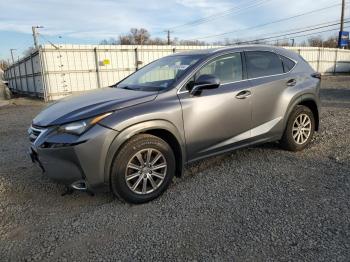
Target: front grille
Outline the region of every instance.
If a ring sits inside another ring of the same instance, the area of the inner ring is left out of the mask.
[[[33,143],[37,140],[37,139],[44,131],[44,129],[36,127],[31,126],[28,130],[29,138],[30,142]]]

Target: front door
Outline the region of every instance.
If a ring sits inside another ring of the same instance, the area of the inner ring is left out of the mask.
[[[234,144],[250,138],[251,118],[251,102],[249,81],[243,81],[243,71],[241,53],[234,53],[221,56],[210,61],[195,74],[194,78],[198,78],[201,74],[210,74],[214,75],[220,79],[221,84],[218,88],[203,90],[199,95],[193,96],[186,92],[179,92],[179,97],[183,113],[183,119],[187,149],[187,154],[188,160],[192,160],[218,152],[230,149]]]

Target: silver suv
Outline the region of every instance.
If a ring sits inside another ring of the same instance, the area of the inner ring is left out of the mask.
[[[49,177],[74,189],[87,191],[110,190],[123,200],[134,203],[143,203],[158,197],[170,184],[174,175],[181,176],[186,163],[251,145],[271,141],[279,141],[283,148],[294,151],[302,150],[311,141],[314,131],[319,129],[319,97],[320,75],[316,73],[300,55],[284,49],[266,46],[239,46],[229,48],[213,49],[175,54],[152,62],[113,86],[97,90],[78,96],[71,96],[51,105],[40,113],[33,121],[28,131],[31,141],[30,154],[33,161],[38,163]]]

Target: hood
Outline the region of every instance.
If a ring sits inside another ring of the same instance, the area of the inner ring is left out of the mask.
[[[97,90],[89,91],[81,95],[75,95],[64,98],[50,105],[35,117],[33,121],[33,125],[42,126],[58,125],[92,117],[109,111],[113,111],[154,100],[159,92],[138,91],[116,88],[103,88]]]

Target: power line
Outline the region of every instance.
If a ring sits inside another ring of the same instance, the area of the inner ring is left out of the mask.
[[[330,25],[324,26],[322,26],[306,30],[303,30],[289,33],[275,36],[267,37],[255,40],[246,41],[242,42],[238,42],[241,43],[247,43],[257,41],[262,41],[275,38],[278,37],[289,36],[297,34],[307,32],[313,31],[324,28],[337,26],[341,23],[335,23]],[[337,28],[332,28],[334,29],[330,29],[327,31],[333,31]],[[350,21],[347,21],[343,23],[349,23]],[[315,33],[319,33],[321,32],[317,32]],[[291,36],[293,37],[295,36]]]
[[[60,48],[45,37],[43,36],[45,35],[41,34],[38,33],[37,35],[42,38],[46,41],[52,46],[56,49],[58,49]]]
[[[336,23],[329,25],[325,26],[321,26],[311,29],[298,31],[290,33],[280,35],[276,36],[267,37],[253,40],[247,41],[238,42],[238,44],[244,44],[253,42],[258,41],[263,41],[276,38],[277,37],[291,36],[292,35],[301,33],[308,32],[316,30],[333,26],[333,27],[338,25],[341,23]],[[336,29],[335,27],[334,29],[326,30],[328,31],[332,31]],[[346,23],[350,23],[350,21],[347,21],[343,23],[345,24]],[[323,31],[319,32],[316,33],[322,33]],[[315,34],[314,32],[313,34]],[[293,37],[295,37],[294,35]]]
[[[318,32],[305,34],[294,36],[292,37],[295,38],[305,37],[307,36],[318,35],[322,33],[329,32],[331,32],[335,30],[336,28],[335,29],[331,29],[320,31]],[[264,41],[265,43],[270,42],[274,42],[276,41],[287,40],[291,38],[279,38],[277,39],[273,39],[268,41]],[[258,39],[257,40],[253,40],[248,43],[251,43],[257,41],[261,41]],[[350,26],[347,26],[343,28],[346,28],[344,29],[350,28]]]
[[[218,34],[210,35],[192,39],[189,40],[194,40],[210,38],[222,36],[226,35],[243,31],[253,29],[262,27],[273,24],[278,23],[289,20],[293,19],[307,15],[315,13],[326,10],[333,7],[340,6],[341,4],[337,3],[339,4],[334,4],[329,6],[317,9],[312,10],[304,13],[299,14],[285,18],[276,20],[269,22],[257,25],[250,27],[245,28],[227,32],[222,33]]]
[[[318,27],[324,28],[323,27],[323,26],[328,27],[333,26],[339,24],[338,20],[332,20],[334,21],[323,22],[325,23],[316,24],[304,27],[295,28],[288,31],[285,30],[276,32],[267,33],[263,35],[257,36],[254,37],[262,37],[267,34],[274,35],[276,35],[288,33],[290,32],[291,33],[295,31],[301,30],[305,30],[310,29],[310,31],[319,29]],[[345,20],[348,21],[350,20]],[[254,41],[256,40],[251,40]]]
[[[221,12],[205,17],[195,20],[192,21],[181,25],[170,27],[170,29],[175,29],[181,27],[194,25],[198,23],[202,23],[214,18],[218,18],[218,16],[221,16],[226,15],[234,11],[237,11],[237,7],[239,11],[239,9],[243,9],[241,8],[243,7],[239,8],[236,6],[235,6],[231,8]],[[248,2],[248,5],[254,3],[256,3],[257,2],[253,0],[253,1]]]
[[[260,0],[258,1],[255,0],[248,2],[246,6],[242,6],[242,7],[235,6],[227,10],[205,17],[180,25],[168,28],[172,30],[184,27],[190,27],[195,26],[212,21],[231,14],[239,14],[246,10],[260,6],[261,6],[268,2],[273,1],[271,0]]]

